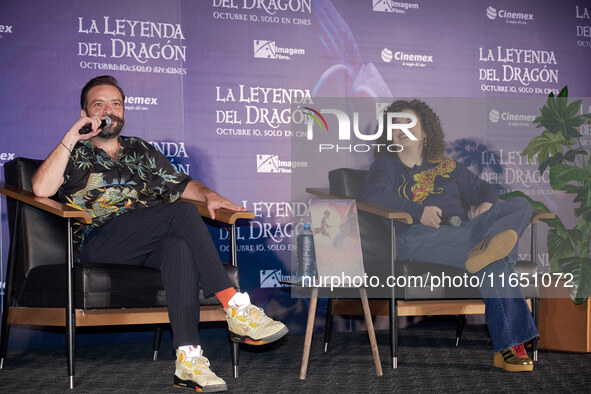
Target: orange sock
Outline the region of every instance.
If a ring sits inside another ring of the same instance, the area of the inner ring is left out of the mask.
[[[224,309],[228,309],[230,299],[237,293],[235,289],[232,287],[230,287],[226,289],[219,292],[216,292],[215,295],[222,304]]]

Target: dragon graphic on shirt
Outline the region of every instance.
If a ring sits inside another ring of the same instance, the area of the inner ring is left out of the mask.
[[[413,198],[410,198],[407,189],[410,183],[403,175],[403,184],[398,189],[399,196],[403,196],[408,199],[421,204],[430,194],[441,194],[443,191],[442,187],[435,190],[434,185],[437,175],[448,179],[450,174],[456,167],[456,163],[454,159],[446,157],[442,159],[431,162],[434,163],[439,163],[438,165],[418,173],[414,174],[413,179],[415,183],[409,188]]]
[[[101,173],[92,173],[89,177],[86,187],[82,189],[70,196],[66,196],[67,201],[66,205],[70,206],[77,209],[87,211],[92,218],[106,217],[113,213],[118,213],[123,210],[129,209],[134,201],[138,201],[144,205],[146,205],[143,201],[139,201],[137,191],[129,186],[136,185],[134,181],[126,183],[115,179],[110,185],[105,182]],[[90,197],[96,191],[100,192],[99,196],[93,198],[92,209],[88,208],[86,199]]]

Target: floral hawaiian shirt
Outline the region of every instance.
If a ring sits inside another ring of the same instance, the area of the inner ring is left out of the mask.
[[[88,212],[92,219],[92,224],[88,225],[77,223],[74,228],[74,242],[80,250],[85,238],[92,229],[102,225],[119,215],[129,211],[162,203],[163,199],[174,201],[180,197],[191,178],[187,174],[178,173],[166,157],[150,144],[140,138],[120,136],[119,161],[115,161],[104,151],[88,140],[78,142],[73,150],[64,173],[64,181],[59,190],[60,199],[67,205]]]

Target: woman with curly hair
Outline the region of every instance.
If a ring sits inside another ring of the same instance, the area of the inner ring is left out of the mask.
[[[439,118],[425,102],[416,99],[411,101],[396,101],[384,110],[384,125],[389,113],[404,113],[409,116],[398,116],[395,123],[415,123],[408,120],[416,117],[416,124],[408,129],[415,138],[411,138],[401,129],[392,130],[392,141],[386,141],[386,132],[379,143],[398,144],[402,149],[397,152],[375,152],[376,158],[367,175],[364,191],[365,200],[409,213],[413,219],[413,225],[396,223],[396,247],[398,259],[437,263],[461,268],[484,278],[509,278],[517,258],[517,240],[528,226],[532,211],[526,199],[499,201],[495,188],[472,173],[466,167],[445,155],[444,136]],[[480,288],[486,306],[485,315],[493,346],[493,365],[508,371],[533,371],[533,361],[528,357],[523,344],[539,336],[537,329],[519,287],[502,286],[493,280]],[[472,218],[468,217],[467,205],[476,206]]]

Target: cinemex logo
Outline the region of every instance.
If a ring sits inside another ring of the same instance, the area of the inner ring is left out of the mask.
[[[389,63],[393,61],[400,63],[402,66],[411,67],[426,67],[427,64],[434,63],[433,55],[419,54],[406,53],[402,51],[398,51],[394,52],[388,48],[384,48],[381,52],[381,57],[384,62]]]
[[[275,41],[263,40],[254,40],[254,57],[257,58],[273,59],[282,60],[291,60],[293,55],[305,55],[305,49],[298,48],[294,48],[282,47],[277,46]]]
[[[489,6],[486,10],[486,14],[489,20],[494,20],[497,18],[504,19],[506,23],[517,24],[526,24],[530,21],[534,21],[534,15],[532,14],[517,12],[510,11],[502,9],[497,12],[496,8]]]
[[[126,97],[125,100],[125,104],[128,105],[158,105],[158,98],[152,97]]]
[[[125,98],[125,105],[127,110],[147,111],[153,106],[158,106],[158,98],[154,97],[145,97],[133,96],[129,96]]]
[[[309,163],[301,161],[285,161],[279,160],[279,156],[274,154],[257,154],[256,160],[257,164],[257,173],[292,173],[293,169],[298,168],[307,167]]]
[[[492,109],[489,113],[489,120],[493,123],[497,123],[501,120],[506,122],[510,125],[515,126],[530,126],[535,119],[536,119],[536,115],[528,114],[517,114],[505,111],[501,113],[496,109]]]
[[[4,164],[3,163],[3,162],[13,160],[15,157],[15,153],[0,153],[0,165]]]
[[[5,33],[13,33],[12,29],[13,27],[14,26],[5,25],[1,25],[0,23],[0,34]]]
[[[412,9],[419,10],[419,4],[415,3],[402,2],[390,0],[372,0],[373,10],[374,12],[378,12],[399,13],[403,14],[407,12],[407,10]]]
[[[291,275],[284,275],[280,269],[274,270],[260,270],[260,288],[288,287],[286,285],[279,282],[283,281],[287,281],[291,280]]]

